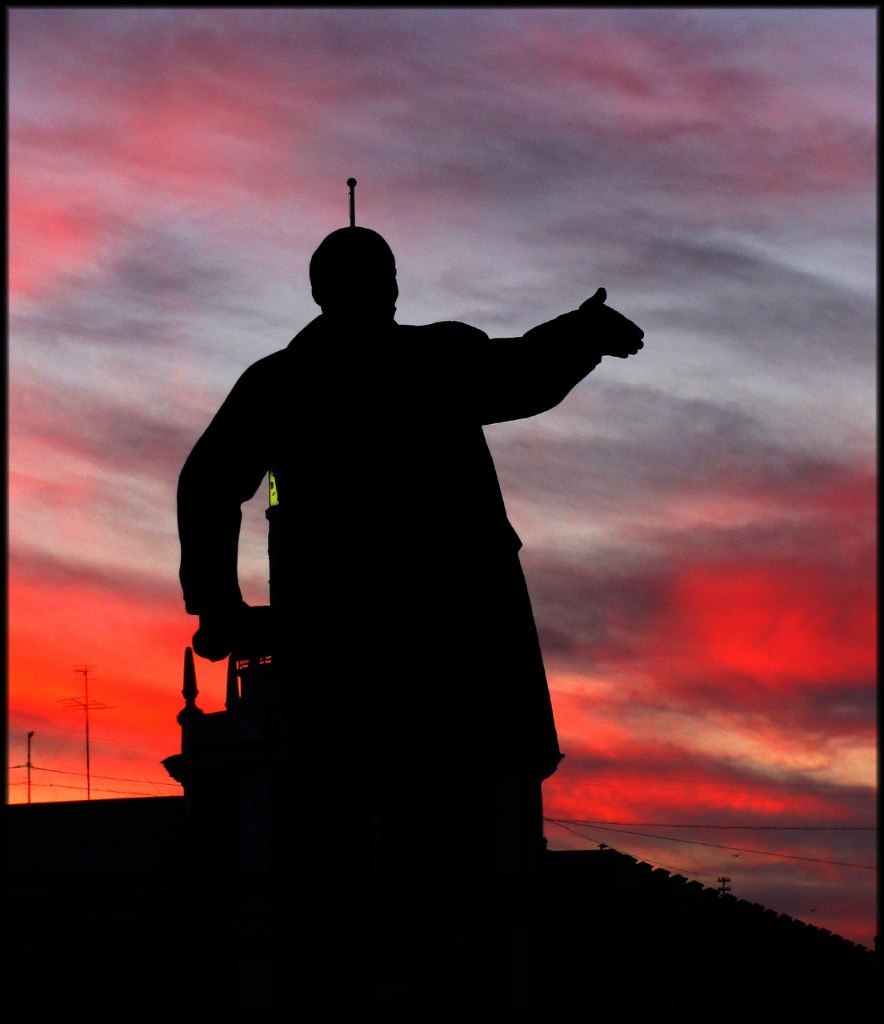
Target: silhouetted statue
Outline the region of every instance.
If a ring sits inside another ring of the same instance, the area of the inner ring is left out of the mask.
[[[277,629],[272,661],[287,677],[294,765],[327,821],[340,820],[339,842],[356,843],[356,809],[368,808],[382,824],[381,848],[410,843],[411,851],[394,872],[402,879],[422,849],[458,869],[457,835],[490,819],[486,803],[474,796],[516,781],[532,842],[541,845],[540,781],[552,774],[561,758],[542,658],[518,553],[521,543],[508,519],[482,425],[536,415],[555,406],[607,355],[625,358],[642,348],[642,330],[605,304],[604,288],[581,306],[518,337],[492,340],[479,329],[455,321],[408,327],[394,322],[398,291],[394,256],[382,236],[353,225],[330,233],[309,262],[313,297],[323,311],[285,347],[247,368],[190,455],[179,478],[178,507],[182,555],[180,576],[188,612],[201,618],[193,649],[215,661],[234,649],[247,614],[236,577],[241,506],[272,470],[279,495],[278,549],[272,584]]]

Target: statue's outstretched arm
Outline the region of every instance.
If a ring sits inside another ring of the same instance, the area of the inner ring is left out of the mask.
[[[644,333],[636,324],[605,304],[606,294],[604,288],[599,290],[577,309],[531,329],[521,338],[491,339],[482,347],[477,359],[477,379],[476,396],[483,424],[528,417],[552,408],[607,355],[622,358],[636,354],[643,346]]]

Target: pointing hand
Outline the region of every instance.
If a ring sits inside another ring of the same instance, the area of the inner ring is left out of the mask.
[[[600,288],[578,308],[584,314],[592,331],[601,354],[624,358],[636,354],[643,346],[644,332],[634,323],[615,310],[605,305],[607,296],[605,288]]]

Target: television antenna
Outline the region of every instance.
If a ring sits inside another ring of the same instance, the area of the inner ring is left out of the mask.
[[[90,701],[88,687],[89,675],[95,666],[91,665],[82,665],[71,670],[82,675],[84,680],[84,697],[71,697],[59,699],[58,703],[63,703],[65,710],[80,710],[84,711],[85,727],[86,770],[87,782],[87,800],[91,800],[90,734],[89,729],[89,711],[108,709],[113,707],[102,702]]]

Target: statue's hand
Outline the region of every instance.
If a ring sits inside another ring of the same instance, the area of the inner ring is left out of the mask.
[[[200,613],[199,619],[200,625],[192,639],[193,650],[199,656],[214,662],[220,661],[229,656],[233,649],[240,626],[243,612],[248,606],[243,603],[232,608],[216,609]]]
[[[624,358],[637,353],[643,346],[644,333],[637,325],[615,310],[605,305],[607,296],[605,288],[599,288],[594,295],[587,300],[579,307],[579,311],[584,314],[596,338],[600,354]]]

